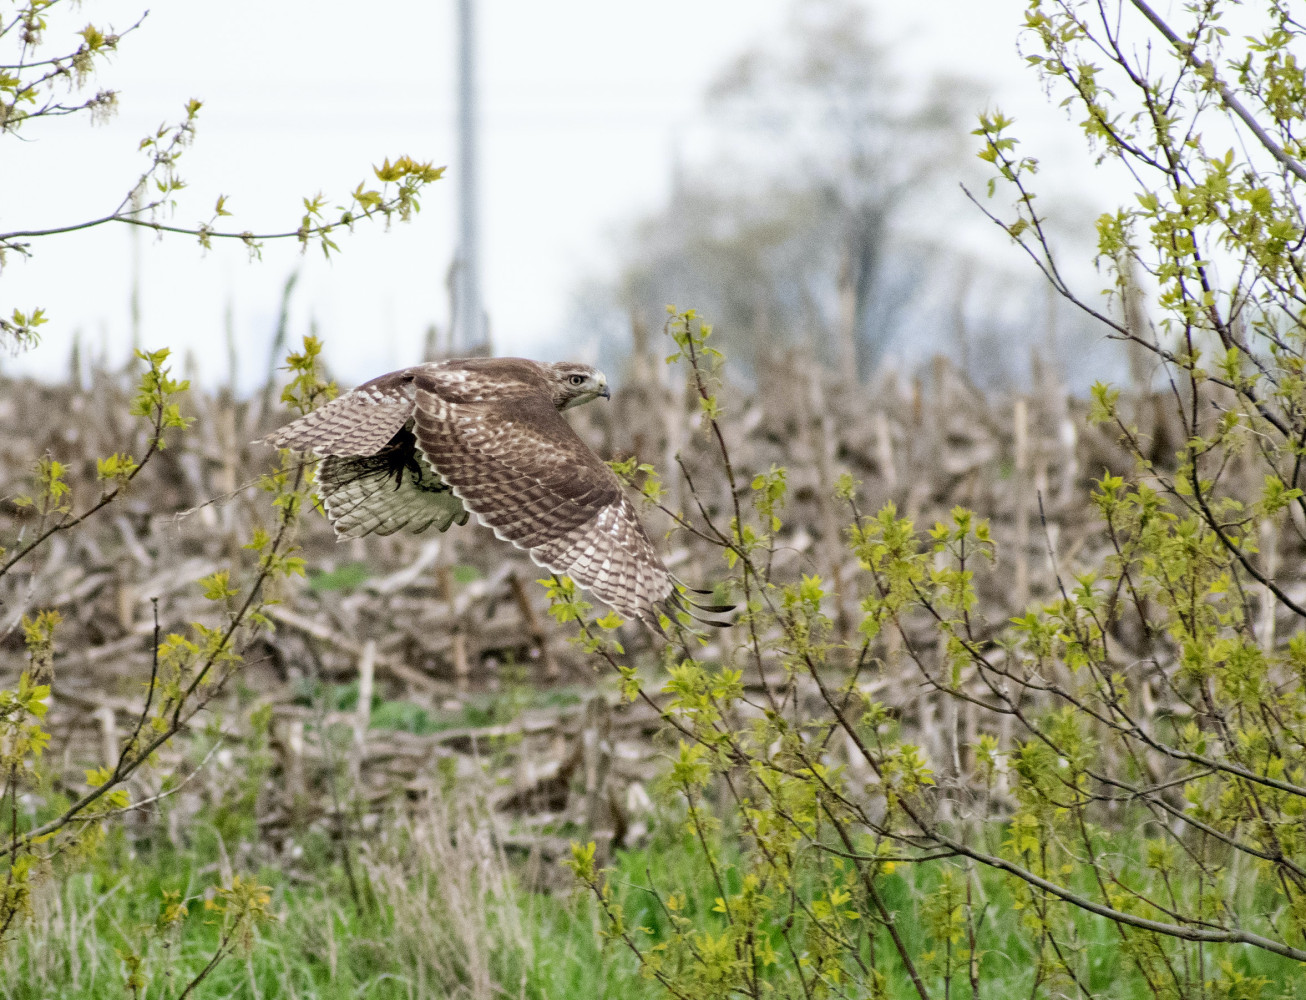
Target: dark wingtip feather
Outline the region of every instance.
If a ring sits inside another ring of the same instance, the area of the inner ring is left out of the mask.
[[[668,602],[678,608],[692,614],[691,608],[711,614],[722,614],[734,611],[738,605],[732,604],[701,604],[688,599],[681,593],[674,593],[668,597]]]
[[[721,614],[732,612],[736,609],[737,605],[731,604],[703,605],[692,602],[686,602],[697,609],[708,613]]]
[[[727,628],[733,625],[733,621],[720,621],[707,618],[695,613],[695,609],[709,613],[722,613],[733,609],[734,605],[716,606],[701,606],[689,601],[680,591],[673,591],[666,599],[659,604],[657,609],[673,620],[678,620],[678,615],[682,614],[698,624],[721,628]]]
[[[709,589],[700,589],[691,587],[678,577],[671,574],[671,578],[678,590],[704,596],[712,596],[716,591]]]
[[[716,591],[712,589],[702,589],[691,587],[678,578],[672,576],[676,588],[668,599],[675,602],[676,606],[688,612],[691,607],[708,613],[723,614],[734,611],[738,605],[733,604],[717,603],[710,604],[700,603],[684,596],[688,594],[710,597],[715,595]]]

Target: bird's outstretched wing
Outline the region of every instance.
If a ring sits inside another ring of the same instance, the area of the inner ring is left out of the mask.
[[[535,561],[551,571],[568,576],[622,614],[656,625],[658,612],[673,592],[672,582],[615,475],[578,436],[543,392],[496,393],[490,376],[432,369],[417,373],[414,431],[420,453],[463,503],[500,537],[529,552]]]
[[[329,456],[319,465],[317,485],[329,520],[339,538],[357,538],[372,534],[389,535],[399,531],[418,534],[433,526],[444,532],[454,523],[465,524],[470,515],[447,485],[417,456],[411,431],[403,427],[387,446],[375,455],[345,457]]]
[[[263,441],[272,446],[320,456],[371,456],[384,448],[413,416],[415,394],[411,368],[378,377],[332,400],[267,436]]]
[[[400,530],[417,534],[433,526],[442,531],[468,520],[468,512],[436,474],[419,458],[411,428],[414,406],[413,369],[406,369],[379,377],[343,395],[264,438],[267,444],[321,457],[317,484],[328,518],[339,538],[354,538],[372,534],[388,535]]]

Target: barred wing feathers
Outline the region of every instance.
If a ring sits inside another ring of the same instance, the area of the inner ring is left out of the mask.
[[[388,535],[401,530],[417,534],[434,526],[441,531],[468,520],[468,512],[442,481],[420,458],[411,429],[415,395],[412,368],[384,375],[342,395],[266,437],[267,444],[321,457],[317,485],[329,520],[339,538],[358,538],[369,534]]]
[[[553,572],[566,575],[624,615],[656,624],[655,610],[673,594],[672,582],[613,473],[585,444],[556,409],[546,392],[515,387],[512,392],[496,393],[479,374],[426,370],[418,374],[414,431],[423,456],[468,508],[501,538],[529,551],[535,561]]]
[[[380,377],[336,398],[268,436],[265,440],[271,446],[324,456],[371,456],[384,448],[413,415],[414,399],[411,370],[405,370]]]

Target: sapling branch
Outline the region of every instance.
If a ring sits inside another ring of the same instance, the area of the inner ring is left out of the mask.
[[[1155,11],[1143,0],[1128,0],[1131,4],[1152,24],[1187,64],[1191,66],[1216,89],[1223,103],[1243,124],[1276,161],[1300,181],[1306,182],[1306,166],[1290,155],[1268,133],[1232,90],[1222,80],[1217,73],[1214,66],[1198,57],[1192,43],[1183,41]]]
[[[28,542],[19,548],[0,565],[0,578],[4,577],[8,572],[43,545],[56,534],[74,529],[114,502],[140,473],[157,453],[162,444],[162,421],[166,403],[161,402],[156,408],[153,417],[153,432],[149,446],[136,467],[117,485],[102,494],[98,500],[78,515],[63,515],[52,524],[40,531]]]

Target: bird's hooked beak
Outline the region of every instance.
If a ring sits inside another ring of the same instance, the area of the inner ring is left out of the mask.
[[[611,393],[605,379],[604,381],[600,383],[600,391],[598,395],[607,400],[611,400]]]

